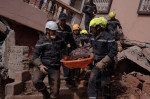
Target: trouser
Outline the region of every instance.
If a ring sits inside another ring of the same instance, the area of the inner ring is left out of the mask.
[[[65,64],[62,64],[64,75],[66,83],[67,82],[71,84],[71,69],[70,69],[65,66],[63,65]]]
[[[92,18],[89,17],[85,15],[85,24],[84,22],[85,28],[88,32],[89,30],[89,24],[92,19]]]
[[[103,98],[106,99],[110,99],[110,87],[109,89],[110,85],[110,79],[111,75],[109,71],[105,69],[103,69],[101,70],[95,67],[92,69],[92,70],[89,81],[88,86],[88,93],[89,99],[93,98],[94,99],[98,98],[98,90],[97,88],[99,83],[100,83],[101,97],[103,99]]]
[[[60,67],[50,67],[48,70],[48,80],[50,87],[50,93],[51,97],[57,97],[59,93],[60,83]],[[44,79],[46,75],[41,72],[39,68],[40,67],[37,67],[34,72],[33,75],[33,79],[32,77],[33,84],[38,91],[42,92],[46,86],[45,85],[43,82]]]

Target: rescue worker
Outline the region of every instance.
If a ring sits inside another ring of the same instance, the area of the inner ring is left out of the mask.
[[[81,41],[80,37],[81,37],[80,33],[81,29],[79,25],[78,24],[74,24],[73,27],[73,36],[76,43],[77,47],[81,47]]]
[[[48,21],[45,26],[45,35],[39,39],[35,46],[34,52],[32,57],[34,65],[36,65],[37,66],[33,74],[33,79],[32,77],[33,84],[37,90],[43,94],[43,99],[56,99],[59,93],[60,83],[60,68],[61,64],[60,61],[61,57],[60,57],[62,52],[66,52],[61,50],[65,49],[65,45],[66,46],[65,42],[61,37],[57,36],[56,37],[58,27],[56,22],[52,21]],[[48,92],[46,87],[43,81],[46,75],[48,75],[48,77],[50,88],[50,93]]]
[[[109,13],[110,20],[109,18],[108,23],[108,32],[112,34],[114,37],[117,43],[117,48],[120,53],[122,50],[123,50],[120,42],[120,37],[119,33],[122,33],[122,27],[118,19],[115,18],[116,14],[116,13],[112,11],[112,12]],[[119,27],[119,30],[116,28]]]
[[[89,42],[89,36],[87,30],[83,30],[79,33],[81,34],[81,38],[80,36],[82,46],[84,46],[86,43],[86,46]]]
[[[72,50],[73,50],[77,48],[77,46],[73,37],[72,31],[69,25],[66,24],[67,15],[64,13],[60,13],[59,18],[59,23],[57,23],[58,27],[58,35],[64,39],[67,45],[69,44],[70,48],[68,52],[68,56],[69,54]],[[64,76],[66,80],[66,86],[69,88],[73,87],[71,85],[71,80],[70,75],[71,71],[70,73],[71,70],[70,69],[66,67],[62,64],[64,73]]]
[[[116,57],[117,51],[117,46],[115,40],[111,34],[105,31],[106,26],[107,24],[107,20],[105,18],[99,19],[101,18],[95,18],[90,21],[90,25],[89,25],[93,35],[91,38],[91,46],[90,53],[91,51],[91,56],[94,56],[93,62],[94,60],[94,66],[91,72],[88,85],[88,93],[89,99],[96,99],[98,98],[98,94],[97,85],[98,81],[100,81],[101,91],[101,99],[110,99],[109,88],[110,79],[111,75],[110,70],[112,69],[110,69],[113,64],[113,59],[115,55]]]
[[[85,24],[84,22],[85,26],[85,28],[88,32],[89,30],[89,24],[92,19],[93,19],[97,12],[97,10],[96,6],[93,2],[93,0],[89,0],[88,2],[84,4],[82,11],[83,12],[85,13]]]

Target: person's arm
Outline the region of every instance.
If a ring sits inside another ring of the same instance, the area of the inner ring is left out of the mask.
[[[62,51],[61,50],[63,57],[63,59],[67,59],[68,54],[67,45],[65,41],[64,42],[64,38],[61,43],[61,47]]]
[[[40,57],[40,56],[42,52],[42,47],[40,43],[38,42],[40,41],[38,41],[35,46],[32,58],[34,65],[39,66],[42,64]]]
[[[118,29],[122,29],[122,27],[119,20],[117,18],[117,26],[120,28]]]
[[[87,13],[87,7],[85,3],[82,10],[82,12]]]
[[[35,48],[33,54],[33,58],[32,56],[33,63],[34,65],[39,67],[41,72],[45,74],[48,74],[48,72],[46,71],[48,68],[42,64],[40,57],[40,56],[42,52],[43,48],[42,44],[39,43],[39,40],[35,46]]]
[[[89,8],[88,3],[85,3],[83,7],[82,12],[84,12],[86,14],[91,14],[90,10],[90,6]]]
[[[71,46],[71,50],[73,50],[77,48],[77,45],[74,39],[71,28],[69,26],[68,28],[68,32],[70,32],[68,35],[68,41]]]
[[[117,53],[117,46],[116,42],[113,38],[112,36],[111,39],[110,38],[107,42],[107,47],[109,51],[107,55],[101,60],[96,64],[96,67],[100,69],[101,69],[105,66],[107,66],[111,61],[112,63],[112,61],[115,55],[116,57]]]

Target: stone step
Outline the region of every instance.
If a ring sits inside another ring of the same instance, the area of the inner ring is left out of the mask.
[[[26,81],[25,84],[25,90],[36,90],[34,86],[33,85],[32,80],[28,80],[30,81]],[[66,83],[65,80],[61,80],[60,85],[60,89],[68,89],[68,87],[66,87]],[[43,82],[44,82],[48,89],[49,89],[50,86],[49,86],[47,77],[46,77]]]
[[[87,99],[87,88],[78,88],[80,89],[76,88],[72,88],[70,89],[67,87],[66,86],[65,79],[64,81],[62,75],[61,77],[62,81],[61,79],[60,90],[59,97],[62,97],[58,99]],[[10,96],[9,98],[7,95],[6,99],[42,99],[42,94],[37,91],[33,85],[32,81],[30,80],[28,81],[26,81],[24,85],[25,87],[25,91],[20,95]],[[48,89],[49,92],[49,86],[47,77],[45,77],[44,82]]]
[[[87,96],[87,88],[83,89],[79,89],[73,88],[75,89],[60,89],[59,98],[60,99],[88,99]],[[8,96],[4,99],[42,99],[43,95],[42,97],[42,94],[36,91],[36,92],[29,93],[26,95],[25,96],[23,92],[21,95],[9,96]]]
[[[40,94],[32,95],[21,95],[9,96],[5,97],[5,99],[43,99],[42,96],[43,98],[42,94],[38,93]]]

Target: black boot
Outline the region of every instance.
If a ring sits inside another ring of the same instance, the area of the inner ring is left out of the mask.
[[[72,88],[71,82],[70,81],[66,81],[66,85],[69,89]]]
[[[45,86],[45,89],[40,92],[43,94],[43,99],[49,99],[50,97],[50,95],[46,88]]]

